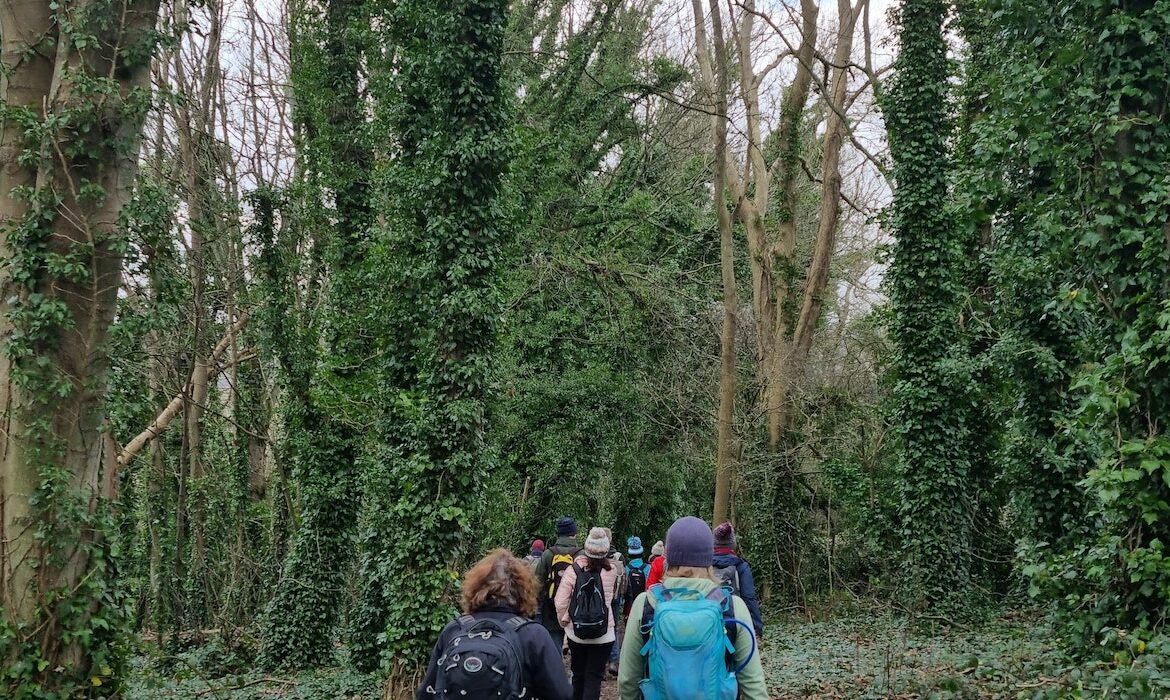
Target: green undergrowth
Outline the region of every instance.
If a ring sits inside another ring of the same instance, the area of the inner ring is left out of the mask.
[[[379,673],[362,673],[347,667],[313,669],[297,673],[270,674],[259,671],[250,654],[227,650],[216,641],[175,654],[161,654],[156,651],[133,658],[126,694],[127,700],[174,700],[196,698],[227,700],[259,700],[267,698],[279,698],[283,700],[374,700],[381,697],[382,677]]]
[[[1045,700],[1091,698],[1141,699],[1170,698],[1170,656],[1143,646],[1141,653],[1115,654],[1109,660],[1096,663],[1077,663],[1061,652],[1052,630],[1041,615],[1013,613],[991,618],[975,626],[950,625],[938,620],[922,619],[912,622],[905,617],[882,612],[872,614],[858,613],[822,621],[790,620],[770,626],[762,658],[773,699],[818,698],[904,698]]]
[[[871,698],[963,700],[988,698],[1019,700],[1096,699],[1139,699],[1170,698],[1170,645],[1136,643],[1098,663],[1076,663],[1062,653],[1050,627],[1041,614],[1013,612],[984,618],[981,623],[963,626],[936,619],[911,620],[878,607],[817,620],[772,618],[761,654],[773,700]],[[216,641],[178,653],[164,654],[155,650],[134,658],[126,696],[130,700],[176,700],[180,698],[370,700],[381,698],[382,678],[379,674],[364,674],[343,666],[288,674],[259,673],[250,653],[229,651]]]

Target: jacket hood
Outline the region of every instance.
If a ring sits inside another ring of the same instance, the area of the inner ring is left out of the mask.
[[[728,553],[716,553],[713,559],[714,565],[718,567],[737,566],[744,560],[732,551]]]
[[[563,536],[558,536],[553,546],[579,548],[579,544],[575,535],[561,535]]]

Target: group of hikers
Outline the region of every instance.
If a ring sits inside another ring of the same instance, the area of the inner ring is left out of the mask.
[[[626,557],[615,547],[610,529],[593,526],[581,544],[576,521],[565,515],[556,522],[556,540],[549,546],[536,539],[524,560],[501,548],[488,554],[465,574],[462,589],[462,616],[445,626],[436,643],[415,700],[441,698],[479,699],[598,700],[606,673],[617,677],[620,700],[765,700],[767,692],[758,651],[764,627],[750,565],[736,553],[736,534],[730,522],[713,527],[693,515],[677,519],[646,558],[641,538],[633,534],[627,540]],[[568,674],[562,657],[569,657]]]

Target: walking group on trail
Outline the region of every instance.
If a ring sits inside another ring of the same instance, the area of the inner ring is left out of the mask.
[[[616,675],[620,700],[764,700],[768,696],[758,650],[764,626],[750,565],[736,553],[736,535],[730,522],[711,528],[704,520],[689,516],[678,519],[646,557],[640,536],[626,539],[628,562],[615,547],[611,530],[594,526],[579,544],[577,522],[566,515],[556,522],[556,539],[548,546],[538,538],[522,560],[503,548],[489,553],[465,574],[462,589],[462,616],[444,627],[436,644],[415,699],[598,700],[606,674]]]

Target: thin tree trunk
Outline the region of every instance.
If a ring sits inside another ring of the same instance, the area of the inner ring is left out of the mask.
[[[780,198],[778,234],[769,255],[780,269],[775,276],[773,293],[780,311],[776,316],[772,325],[763,331],[767,338],[764,344],[766,354],[761,360],[764,406],[767,419],[769,448],[774,452],[780,449],[788,421],[788,381],[784,375],[785,357],[788,351],[787,338],[793,321],[785,310],[788,298],[798,291],[795,254],[797,234],[795,217],[798,204],[796,185],[801,169],[800,161],[801,127],[813,77],[812,68],[815,59],[819,6],[812,0],[801,0],[801,40],[798,50],[794,77],[783,95],[777,139],[781,149],[774,166],[778,171]]]
[[[734,476],[733,432],[734,402],[736,378],[735,341],[738,300],[734,268],[734,243],[732,219],[727,204],[727,93],[728,89],[727,60],[721,12],[718,0],[710,0],[715,69],[709,72],[716,84],[706,83],[706,91],[713,97],[714,113],[712,118],[714,169],[714,204],[720,232],[720,254],[724,312],[720,348],[721,359],[713,522],[721,522],[727,519],[730,511],[731,484]],[[704,15],[700,0],[692,0],[695,17],[696,43],[702,60],[708,60]]]
[[[782,337],[776,337],[777,353],[769,409],[769,436],[778,440],[773,447],[778,448],[794,417],[791,397],[795,383],[802,377],[818,323],[829,279],[830,268],[835,251],[837,232],[840,226],[840,207],[842,180],[840,162],[845,126],[843,115],[848,78],[846,67],[851,57],[856,24],[860,8],[867,0],[861,0],[856,9],[846,0],[838,0],[839,25],[831,72],[830,93],[823,98],[830,103],[825,130],[821,176],[821,199],[812,261],[806,275],[802,304],[791,342]]]

